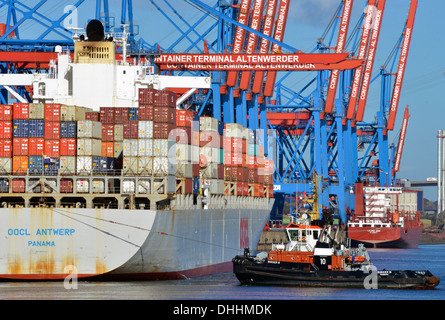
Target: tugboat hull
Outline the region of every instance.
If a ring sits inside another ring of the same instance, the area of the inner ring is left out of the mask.
[[[440,283],[439,278],[434,276],[428,271],[413,271],[409,270],[393,271],[375,271],[368,273],[361,271],[348,271],[316,270],[312,264],[276,263],[271,263],[267,261],[258,264],[252,257],[236,256],[233,260],[233,271],[240,282],[244,285],[261,285],[315,287],[367,288],[410,289],[431,289],[435,287]]]

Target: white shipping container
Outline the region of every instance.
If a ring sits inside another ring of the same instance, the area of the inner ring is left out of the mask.
[[[231,138],[238,138],[242,137],[243,129],[244,128],[242,125],[235,123],[226,123],[225,126],[224,133],[224,137]]]
[[[91,174],[92,170],[92,157],[90,156],[77,156],[76,159],[76,171],[78,175],[86,175]]]
[[[151,139],[144,139],[140,138],[139,140],[138,138],[138,156],[143,157],[149,157],[153,156],[153,140]]]
[[[114,158],[118,158],[120,157],[122,152],[123,152],[123,142],[114,142]]]
[[[122,184],[122,193],[134,193],[135,191],[135,181],[129,180],[124,180]]]
[[[82,121],[78,121],[77,126],[77,138],[92,138],[101,139],[102,137],[102,126],[101,122],[88,120],[84,120]]]
[[[169,168],[168,157],[163,157],[159,156],[157,157],[153,157],[153,175],[160,176],[167,176],[169,172]]]
[[[200,131],[218,131],[218,121],[216,118],[208,117],[201,117],[200,120]]]
[[[123,144],[123,156],[136,157],[137,157],[138,153],[138,139],[124,139]]]
[[[99,179],[93,179],[92,184],[92,193],[104,193],[105,191],[105,185],[103,180]]]
[[[211,179],[210,182],[210,190],[211,194],[224,194],[224,180],[218,179]]]
[[[35,103],[30,103],[29,106],[29,119],[44,119],[44,105],[43,103],[39,103],[33,104]]]
[[[124,156],[123,161],[123,174],[126,175],[135,175],[137,174],[138,166],[138,159],[139,158],[135,157]]]
[[[0,173],[11,173],[12,171],[12,158],[7,158],[1,157],[0,160]]]
[[[124,140],[123,135],[123,124],[115,124],[114,127],[114,141],[122,141]]]
[[[138,157],[137,170],[137,174],[144,176],[148,176],[153,174],[153,158],[151,157]]]
[[[76,189],[78,193],[89,193],[89,181],[86,179],[77,179],[76,182]]]
[[[141,139],[152,139],[153,137],[153,121],[145,120],[140,120],[138,123],[138,138]]]
[[[219,163],[220,157],[220,150],[219,148],[209,147],[201,147],[200,150],[200,154],[204,155],[207,161],[207,163]]]
[[[79,139],[77,139],[77,155],[82,156],[101,156],[101,140],[97,139],[83,138]]]
[[[75,156],[64,156],[60,157],[60,171],[59,169],[60,174],[72,175],[76,174],[76,163],[77,161]]]
[[[190,151],[191,153],[191,146],[187,144],[176,144],[176,158],[177,162],[181,161],[182,162],[191,162]]]
[[[150,194],[151,192],[151,181],[147,179],[139,179],[138,192],[139,193],[146,194]]]
[[[200,147],[196,145],[192,145],[191,148],[191,162],[194,163],[199,163],[200,151]]]
[[[205,168],[200,170],[200,171],[202,178],[210,179],[214,179],[218,178],[218,164],[216,163],[208,163],[206,167]]]
[[[154,139],[153,142],[153,156],[156,157],[160,156],[161,157],[167,157],[169,149],[168,151],[169,144],[168,139]]]
[[[183,178],[193,178],[193,166],[191,163],[187,162],[183,162],[179,161],[176,165],[176,177]]]
[[[69,105],[62,105],[60,109],[61,122],[62,121],[83,121],[85,118],[85,113],[91,111],[91,109],[89,108],[77,106]]]

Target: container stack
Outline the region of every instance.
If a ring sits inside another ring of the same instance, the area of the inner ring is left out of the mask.
[[[174,134],[176,141],[176,147],[175,145],[176,154],[175,158],[176,162],[176,193],[185,194],[198,194],[200,189],[199,172],[199,121],[194,122],[194,113],[188,110],[176,110],[176,128]]]
[[[13,105],[0,105],[0,174],[17,176],[11,179],[13,192],[26,192],[25,178],[19,176],[24,174],[51,176],[60,175],[60,193],[71,193],[75,190],[80,193],[103,193],[117,181],[105,183],[104,175],[123,175],[122,184],[116,184],[117,188],[109,191],[120,193],[142,193],[161,194],[166,193],[199,194],[204,187],[210,195],[219,195],[261,197],[273,195],[273,161],[264,158],[264,149],[260,144],[256,132],[234,123],[225,124],[212,117],[200,117],[190,110],[176,110],[176,95],[170,91],[145,88],[139,90],[139,108],[102,107],[99,112],[93,112],[88,108],[50,103],[45,104],[17,103]],[[0,191],[9,192],[9,179],[3,177],[0,181]],[[37,189],[38,177],[29,177],[30,188]],[[51,188],[49,184],[53,181],[47,178],[45,183]]]
[[[247,169],[247,158],[246,154],[247,148],[247,140],[243,138],[244,128],[242,125],[234,123],[225,123],[224,140],[224,178],[226,182],[225,195],[248,196],[248,189],[246,167]]]
[[[212,195],[224,195],[224,146],[223,142],[224,132],[224,128],[223,123],[212,117],[202,117],[200,120],[200,162],[201,170],[200,174],[202,182],[202,186],[208,186]]]

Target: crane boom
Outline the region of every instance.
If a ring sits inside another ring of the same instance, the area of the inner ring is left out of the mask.
[[[393,171],[393,175],[395,174],[394,173],[399,171],[400,163],[404,145],[406,134],[408,122],[409,116],[410,118],[409,111],[409,106],[407,106],[405,110],[404,118],[403,121],[399,140],[395,162]]]
[[[364,24],[360,46],[358,56],[360,60],[364,59],[367,51],[369,41],[369,37],[372,24],[373,15],[375,10],[375,6],[376,0],[369,0],[368,2],[367,11]],[[346,117],[351,120],[355,117],[355,110],[357,102],[358,94],[363,72],[363,66],[360,66],[355,70],[351,93]]]
[[[277,10],[277,0],[269,0],[267,3],[266,16],[264,17],[264,21],[263,34],[269,37],[272,33],[273,26],[275,14]],[[255,75],[253,79],[252,92],[257,94],[261,92],[263,86],[264,76],[265,71],[255,71]],[[269,53],[270,43],[267,39],[261,39],[260,48],[260,54]]]
[[[241,53],[244,49],[244,45],[246,32],[242,27],[238,26],[236,29],[232,52],[233,54],[237,54]],[[249,16],[249,11],[251,7],[251,0],[242,0],[239,13],[238,20],[239,23],[246,25],[248,24]],[[238,71],[229,71],[227,77],[227,85],[232,87],[236,86],[238,77]]]
[[[341,23],[337,42],[336,53],[340,53],[345,50],[346,42],[350,21],[352,8],[353,4],[353,0],[342,0],[344,3]],[[339,70],[333,70],[331,73],[329,88],[326,101],[325,110],[326,113],[332,113],[334,105],[334,102],[338,84]]]
[[[281,0],[278,11],[278,16],[275,29],[274,39],[279,41],[283,41],[286,25],[290,4],[290,0]],[[266,77],[266,81],[264,87],[264,96],[272,97],[274,90],[277,73],[276,71],[269,71]],[[272,48],[272,52],[277,53],[281,51],[281,47],[273,43]]]
[[[255,0],[254,7],[251,20],[251,28],[255,30],[259,30],[261,23],[263,9],[265,0]],[[246,54],[253,54],[258,42],[258,37],[255,33],[250,33],[248,39],[247,43]],[[248,90],[250,85],[252,71],[245,71],[241,73],[240,88],[242,90]]]
[[[379,0],[378,2],[373,30],[368,51],[368,55],[363,76],[361,91],[359,97],[356,117],[356,121],[359,122],[363,121],[364,114],[370,85],[372,72],[374,64],[379,38],[386,0]]]
[[[404,38],[399,64],[396,80],[394,86],[393,94],[390,107],[388,120],[387,127],[388,130],[393,130],[395,122],[403,81],[409,50],[414,24],[418,0],[412,0],[406,25]]]

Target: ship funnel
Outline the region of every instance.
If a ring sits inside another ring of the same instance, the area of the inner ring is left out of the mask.
[[[88,39],[88,41],[103,41],[105,40],[105,36],[103,24],[98,20],[94,19],[87,24],[86,31]]]

